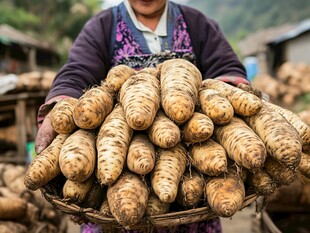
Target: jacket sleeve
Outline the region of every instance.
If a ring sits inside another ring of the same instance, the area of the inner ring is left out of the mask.
[[[56,76],[51,88],[47,96],[46,101],[59,96],[65,95],[78,98],[82,95],[84,91],[95,85],[98,85],[105,77],[110,66],[109,57],[109,50],[110,30],[112,18],[111,10],[108,9],[90,19],[84,26],[74,42],[69,53],[68,59],[64,66],[61,68]]]
[[[182,6],[181,9],[188,25],[188,28],[197,60],[197,66],[201,71],[204,78],[215,78],[221,76],[236,76],[241,77],[246,79],[246,74],[245,69],[243,65],[238,58],[236,54],[225,37],[219,26],[217,22],[204,15],[200,12],[190,7]]]

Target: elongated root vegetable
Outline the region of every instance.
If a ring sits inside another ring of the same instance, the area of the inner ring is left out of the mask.
[[[99,87],[94,87],[86,91],[79,99],[77,104],[74,109],[73,114],[74,120],[77,126],[83,129],[94,129],[100,126],[106,117],[111,111],[113,107],[114,103],[113,95],[110,92],[106,86],[97,86]]]
[[[78,99],[70,97],[67,98],[62,100],[56,103],[51,112],[51,119],[52,125],[55,131],[60,134],[68,134],[74,131],[77,127],[74,121],[73,114],[74,109],[78,102]]]
[[[151,174],[151,185],[155,193],[163,203],[172,203],[176,198],[178,190],[178,187],[181,177],[185,171],[186,165],[186,150],[183,145],[179,144],[174,147],[168,149],[164,149],[158,148],[158,158],[156,162],[155,166]]]
[[[299,172],[305,176],[306,177],[310,179],[310,154],[302,153],[301,158],[301,160],[298,166],[298,168]]]
[[[248,181],[250,185],[252,185],[257,193],[262,195],[265,196],[270,195],[270,194],[275,192],[278,186],[278,185],[268,174],[264,169],[262,169],[257,172],[253,173],[249,173],[247,180]]]
[[[184,123],[191,117],[194,112],[195,105],[198,100],[198,93],[201,86],[202,80],[202,76],[200,72],[196,66],[188,61],[183,59],[172,59],[166,61],[162,63],[160,80],[161,84],[161,103],[165,113],[172,120],[177,124],[180,125]]]
[[[265,169],[266,171],[274,181],[281,185],[288,185],[292,183],[297,177],[297,174],[295,170],[288,168],[284,166],[277,160],[270,156],[268,156],[265,162]]]
[[[153,123],[149,128],[147,131],[148,133],[149,138],[153,144],[158,146],[162,148],[170,148],[178,144],[181,140],[181,133],[179,127],[165,115],[165,113],[160,110],[157,113]]]
[[[69,180],[66,180],[62,190],[63,196],[68,202],[75,203],[79,203],[83,202],[86,198],[87,195],[91,189],[94,183],[95,179],[95,177],[94,176],[90,176],[90,178],[89,178],[83,182],[77,182]]]
[[[96,162],[95,133],[91,130],[79,129],[76,131],[67,138],[62,147],[59,157],[59,165],[62,173],[67,179],[78,182],[82,182],[88,179],[94,171]]]
[[[145,215],[150,216],[164,214],[169,212],[170,204],[171,203],[165,203],[161,202],[157,195],[155,193],[151,192],[148,199],[147,208],[145,212]]]
[[[178,192],[176,200],[183,206],[186,207],[195,207],[199,202],[199,201],[203,199],[203,195],[205,187],[205,181],[202,174],[194,170],[190,170],[192,171],[186,171],[179,184]]]
[[[135,70],[128,66],[121,64],[122,65],[118,65],[111,68],[108,73],[105,80],[104,81],[107,87],[114,93],[118,93],[122,86],[128,78],[135,74],[136,72]]]
[[[266,146],[268,154],[277,159],[281,163],[285,166],[295,168],[299,165],[302,149],[301,140],[297,132],[290,123],[286,120],[278,113],[272,110],[264,104],[262,108],[258,113],[253,116],[249,117],[244,117],[245,122],[251,127],[262,140]]]
[[[265,159],[267,155],[265,146],[263,142],[245,122],[239,118],[233,117],[230,123],[226,125],[220,126],[215,127],[214,133],[217,141],[224,147],[227,152],[228,156],[239,165],[253,171],[258,170],[264,165]]]
[[[121,88],[120,93],[120,102],[123,107],[126,119],[131,128],[138,130],[144,130],[150,127],[151,123],[152,124],[157,112],[160,107],[160,89],[159,80],[154,76],[148,73],[139,73],[132,76],[125,82]]]
[[[28,167],[24,180],[24,183],[27,188],[31,190],[36,190],[41,187],[60,174],[61,172],[59,165],[59,156],[63,145],[65,141],[69,135],[67,134],[58,134],[49,146],[36,156]]]
[[[204,174],[211,176],[216,176],[221,174],[225,172],[227,172],[227,158],[225,149],[218,143],[213,140],[210,137],[209,139],[201,143],[197,143],[192,145],[189,151],[189,155],[191,156],[191,161],[193,166],[199,171]]]
[[[222,81],[213,79],[206,79],[205,81],[204,79],[202,86],[207,88],[216,90],[226,97],[234,108],[234,112],[242,116],[251,116],[255,114],[259,111],[262,106],[262,102],[261,99],[254,95],[239,88],[233,86]]]
[[[98,158],[96,175],[99,182],[103,185],[108,185],[113,183],[119,176],[122,172],[126,159],[127,153],[131,139],[133,134],[133,130],[128,124],[125,118],[123,109],[121,105],[116,105],[112,111],[105,120],[99,130],[96,142],[97,148],[97,158]]]
[[[195,143],[204,141],[211,137],[213,133],[214,127],[213,121],[206,115],[202,113],[194,112],[191,118],[186,122],[182,128],[183,134],[183,141],[189,143]]]
[[[222,95],[217,91],[213,89],[202,88],[199,92],[200,106],[203,113],[210,117],[212,121],[216,124],[227,124],[231,120],[234,115],[234,111],[233,107],[230,103],[227,98]]]
[[[140,222],[145,212],[147,207],[148,199],[149,194],[147,186],[138,175],[127,171],[122,174],[116,182],[108,187],[107,193],[107,197],[111,213],[117,221],[119,223],[126,228],[128,228]]]
[[[147,136],[148,135],[142,134],[136,134],[131,140],[127,155],[127,166],[129,170],[138,174],[143,175],[150,173],[154,167],[155,163],[155,148]]]
[[[16,220],[26,215],[27,209],[27,202],[24,200],[20,198],[16,198],[0,197],[0,219],[3,220]]]
[[[219,175],[221,176],[211,177],[207,180],[205,188],[205,192],[207,196],[208,203],[213,211],[220,217],[230,217],[234,215],[238,211],[242,208],[242,206],[245,196],[245,189],[244,184],[240,177],[236,173],[236,172],[229,169],[227,174]]]
[[[264,105],[265,104],[273,110],[281,114],[297,131],[302,141],[302,145],[310,145],[310,126],[305,123],[299,116],[287,109],[283,108],[279,106],[266,101],[264,101]]]

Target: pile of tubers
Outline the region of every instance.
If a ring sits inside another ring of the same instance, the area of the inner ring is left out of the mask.
[[[285,62],[279,67],[273,75],[266,73],[262,73],[257,75],[253,80],[252,85],[262,91],[269,95],[270,99],[272,102],[289,109],[294,109],[296,104],[300,101],[302,97],[308,95],[310,92],[310,64],[300,63]]]
[[[202,75],[195,65],[183,59],[171,59],[151,68],[147,68],[137,71],[125,65],[119,65],[112,68],[101,85],[87,90],[79,99],[67,98],[57,102],[50,113],[53,127],[58,134],[50,146],[36,156],[28,168],[24,183],[29,190],[42,189],[50,182],[60,176],[65,178],[58,193],[64,202],[73,203],[83,208],[92,208],[98,211],[104,216],[112,216],[123,227],[130,229],[140,222],[144,217],[205,206],[209,206],[216,216],[230,217],[240,210],[247,194],[250,190],[260,196],[268,197],[281,186],[290,184],[300,176],[310,176],[310,151],[303,151],[310,143],[310,127],[292,112],[265,101],[250,92],[215,79],[202,79]]]
[[[62,212],[57,210],[44,198],[39,190],[35,191],[31,191],[26,188],[24,184],[24,179],[26,172],[26,167],[21,165],[17,165],[9,163],[0,163],[0,233],[66,233],[67,223]]]

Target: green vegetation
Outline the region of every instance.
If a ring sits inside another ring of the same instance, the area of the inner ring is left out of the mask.
[[[102,2],[97,0],[19,0],[1,0],[0,5],[0,24],[8,24],[28,34],[33,35],[41,40],[49,42],[57,47],[64,60],[65,62],[68,51],[72,42],[76,37],[87,20],[101,9]]]
[[[204,1],[198,0],[190,0],[189,5],[200,10],[207,15],[219,22],[220,25],[225,34],[228,38],[238,40],[250,33],[258,30],[264,28],[276,26],[288,23],[292,23],[301,21],[310,17],[310,7],[309,0],[258,0],[208,0]]]

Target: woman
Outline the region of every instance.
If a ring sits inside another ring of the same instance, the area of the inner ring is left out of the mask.
[[[246,78],[246,71],[224,36],[216,22],[192,8],[165,0],[125,0],[117,6],[102,11],[87,22],[74,43],[67,62],[58,73],[46,99],[46,103],[39,110],[38,119],[39,129],[36,139],[36,150],[38,154],[52,141],[56,134],[52,129],[48,113],[57,101],[69,96],[79,98],[88,87],[100,84],[111,67],[120,64],[125,64],[138,70],[147,67],[153,67],[167,59],[182,58],[189,60],[199,68],[204,78],[216,78],[234,85],[241,83],[249,84]],[[221,232],[220,220],[217,219],[179,226],[173,232]],[[83,225],[83,232],[97,232],[98,226],[93,224]],[[161,232],[168,232],[168,230],[162,230]]]

